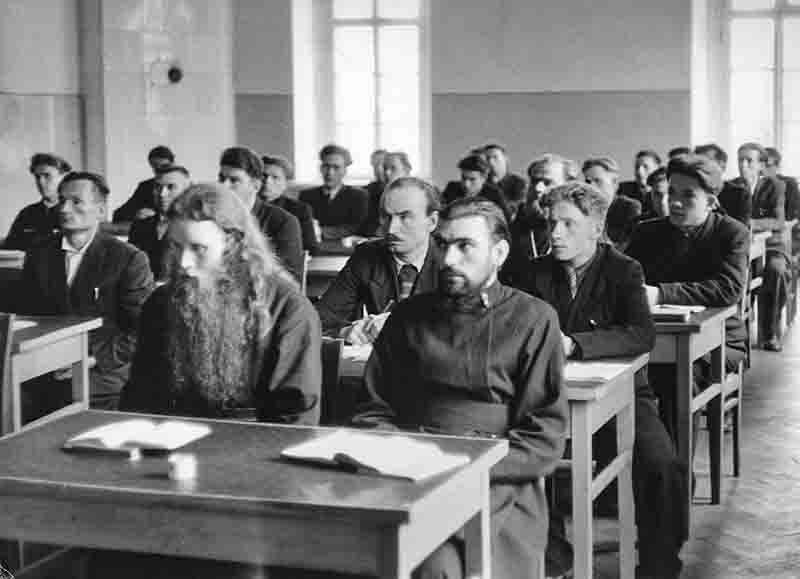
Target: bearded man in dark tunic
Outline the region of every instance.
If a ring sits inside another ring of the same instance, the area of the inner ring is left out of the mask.
[[[416,295],[396,305],[378,337],[366,367],[364,388],[353,424],[364,427],[395,428],[458,435],[508,438],[511,452],[491,471],[492,539],[492,566],[495,577],[511,579],[538,577],[547,535],[547,506],[539,479],[553,470],[563,450],[567,426],[567,403],[563,381],[564,356],[557,315],[545,302],[499,283],[496,273],[509,253],[509,229],[500,207],[477,197],[455,201],[444,210],[435,238],[443,254],[438,291]],[[437,549],[416,571],[415,578],[461,578],[465,574],[461,540],[454,536]]]

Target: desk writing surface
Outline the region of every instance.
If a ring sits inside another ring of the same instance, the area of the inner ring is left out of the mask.
[[[327,516],[360,517],[398,522],[408,519],[414,504],[459,470],[450,471],[418,483],[357,474],[317,466],[292,463],[278,457],[283,448],[332,431],[324,428],[285,426],[227,421],[201,421],[213,427],[211,434],[180,449],[197,457],[197,477],[188,484],[166,478],[163,459],[146,457],[138,461],[101,454],[64,452],[60,448],[67,438],[109,422],[145,416],[161,421],[168,417],[114,412],[82,411],[0,440],[0,503],[15,495],[48,494],[57,493],[69,500],[112,500],[119,504],[129,501],[139,505],[156,505],[266,513],[291,509]],[[495,440],[425,436],[447,451],[466,453],[474,464],[479,462],[487,469],[507,453],[507,442]]]
[[[102,318],[89,316],[19,316],[17,319],[35,321],[35,325],[24,328],[14,332],[12,351],[16,353],[31,350],[46,344],[80,333],[96,329],[102,326]]]
[[[599,399],[606,394],[606,388],[617,381],[631,377],[648,362],[649,354],[643,354],[635,357],[613,358],[606,358],[594,361],[570,361],[566,364],[564,373],[567,396],[570,401]]]
[[[737,305],[733,305],[722,307],[708,307],[704,311],[692,314],[687,322],[656,322],[655,326],[657,334],[674,333],[695,333],[700,331],[705,324],[721,316],[727,318],[735,314],[737,310]]]

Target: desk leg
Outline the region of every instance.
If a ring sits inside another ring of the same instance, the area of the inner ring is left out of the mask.
[[[411,573],[413,569],[409,568],[405,555],[403,552],[398,527],[388,527],[384,534],[378,574],[378,579],[411,579]]]
[[[590,405],[582,402],[577,402],[570,405],[572,410],[572,479],[574,578],[579,579],[591,579],[593,571],[593,553],[592,482],[593,478],[592,467],[592,445],[591,414]]]
[[[3,394],[3,408],[2,433],[3,435],[21,430],[22,425],[21,388],[22,381],[20,379],[19,373],[15,371],[14,356],[12,356],[10,366],[7,373],[9,388]]]
[[[465,566],[467,579],[491,579],[491,546],[490,542],[491,534],[491,515],[489,477],[488,471],[482,478],[481,488],[480,511],[469,520],[464,527],[465,545]]]
[[[72,399],[75,403],[79,401],[84,403],[84,407],[88,409],[90,404],[89,381],[89,367],[88,332],[84,332],[81,336],[81,347],[80,360],[74,363],[72,367]]]
[[[690,354],[691,346],[691,335],[681,335],[677,341],[676,374],[676,404],[677,438],[678,455],[682,463],[687,466],[685,483],[688,490],[688,501],[684,504],[685,514],[684,520],[686,524],[685,532],[688,534],[691,528],[690,518],[693,495],[692,488],[693,459],[692,445],[693,435],[692,431],[693,427],[692,419],[691,404],[693,397],[693,361]]]
[[[711,352],[712,376],[712,383],[720,383],[720,395],[708,402],[707,413],[709,433],[710,470],[711,486],[711,504],[721,504],[721,481],[724,414],[725,349],[725,334],[724,323],[721,327],[721,345]]]
[[[617,443],[617,449],[618,455],[628,451],[632,460],[618,473],[617,485],[619,512],[619,563],[620,577],[634,577],[636,560],[635,547],[636,536],[635,513],[632,480],[632,462],[635,433],[635,404],[632,398],[629,404],[616,415]],[[635,387],[632,380],[630,386],[632,393]]]

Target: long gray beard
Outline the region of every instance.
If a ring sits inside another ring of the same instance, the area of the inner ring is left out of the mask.
[[[169,331],[168,358],[171,362],[171,386],[176,393],[205,400],[213,406],[225,401],[252,407],[252,361],[254,353],[254,330],[245,297],[228,279],[219,279],[209,288],[200,288],[194,278],[184,276],[174,281],[168,308],[168,325]]]

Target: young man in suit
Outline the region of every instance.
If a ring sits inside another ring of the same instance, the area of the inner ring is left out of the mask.
[[[650,204],[650,194],[652,188],[648,181],[649,176],[662,165],[661,159],[657,152],[649,149],[645,149],[638,152],[635,157],[634,168],[635,179],[631,181],[624,181],[619,184],[618,194],[631,198],[641,203],[643,213],[647,213],[651,212],[653,208]]]
[[[168,239],[166,235],[168,225],[166,215],[167,211],[172,200],[189,187],[191,183],[188,170],[184,167],[176,165],[172,165],[158,169],[154,191],[156,206],[156,214],[142,219],[136,219],[131,225],[129,236],[129,242],[143,251],[147,254],[151,270],[157,281],[163,278],[163,258],[167,247]]]
[[[493,202],[501,208],[507,221],[510,217],[510,211],[500,188],[489,180],[491,168],[482,149],[478,149],[482,154],[471,154],[460,160],[457,166],[460,172],[460,181],[449,181],[442,193],[443,204],[447,204],[459,199],[480,196]]]
[[[546,542],[547,503],[537,480],[551,472],[563,452],[567,423],[567,405],[563,382],[563,354],[555,311],[544,302],[500,283],[496,275],[509,250],[508,227],[497,205],[479,197],[459,200],[445,208],[436,238],[443,254],[438,291],[417,295],[398,305],[378,337],[365,370],[363,395],[353,422],[354,426],[419,430],[454,435],[508,437],[510,453],[492,469],[490,477],[492,575],[500,579],[526,579],[537,578]],[[458,538],[452,537],[421,564],[417,577],[459,579],[465,575]]]
[[[59,234],[58,197],[58,187],[63,177],[72,170],[70,165],[63,159],[55,155],[47,153],[37,153],[32,156],[29,169],[41,197],[40,201],[23,208],[16,217],[3,244],[3,248],[26,251],[31,247],[39,243]]]
[[[168,147],[161,145],[155,147],[149,151],[147,160],[155,176],[139,183],[130,198],[113,213],[113,223],[124,223],[131,222],[136,219],[142,219],[153,216],[157,211],[157,203],[154,198],[154,190],[156,186],[156,176],[159,169],[171,165],[175,165],[175,155]]]
[[[288,212],[258,197],[258,192],[262,189],[263,171],[262,161],[254,151],[244,147],[230,147],[221,154],[218,180],[240,199],[255,217],[263,234],[274,249],[277,256],[291,273],[300,281],[304,267],[304,257],[300,224],[297,218]]]
[[[370,343],[376,338],[393,306],[410,295],[435,290],[438,284],[439,251],[430,238],[437,225],[440,205],[437,191],[431,184],[414,177],[401,177],[388,184],[381,201],[381,219],[384,239],[360,244],[317,304],[324,330],[355,344]]]
[[[328,144],[319,151],[320,171],[323,181],[321,186],[300,191],[299,200],[311,206],[314,219],[319,223],[322,240],[339,241],[346,237],[358,234],[367,218],[369,210],[369,200],[367,192],[362,189],[343,184],[347,169],[352,163],[352,157],[346,148],[333,144]]]
[[[504,146],[495,142],[483,145],[483,150],[490,167],[489,181],[500,189],[508,206],[513,220],[518,204],[524,200],[527,189],[527,183],[522,177],[510,171],[508,155]]]
[[[551,253],[534,261],[522,289],[550,303],[558,313],[565,356],[570,359],[583,360],[622,356],[634,356],[649,352],[655,343],[655,331],[649,310],[641,266],[609,245],[600,242],[605,226],[604,220],[608,205],[606,196],[593,186],[578,181],[550,189],[541,201],[549,213]],[[640,566],[636,577],[659,578],[677,578],[682,565],[678,555],[685,538],[681,516],[687,495],[682,475],[686,467],[680,464],[671,440],[659,418],[654,394],[647,380],[647,369],[643,368],[635,376],[636,391],[634,462],[633,470]],[[609,423],[598,433],[595,442],[598,459],[606,462],[614,455],[615,432]],[[558,537],[558,528],[563,529],[563,520],[556,520],[552,535]]]
[[[69,173],[59,184],[59,214],[62,236],[29,250],[23,268],[20,297],[17,311],[22,314],[45,315],[90,315],[103,317],[103,326],[90,334],[89,352],[96,362],[90,373],[91,405],[98,408],[116,409],[120,391],[128,378],[130,363],[133,357],[141,307],[153,288],[153,279],[146,255],[135,247],[98,231],[99,224],[106,214],[109,191],[104,179],[93,173]],[[31,391],[30,412],[49,411],[61,406],[71,398],[70,381],[44,379]]]
[[[294,178],[294,168],[290,161],[281,155],[266,155],[261,158],[264,166],[264,183],[258,195],[261,199],[290,213],[297,218],[301,229],[303,249],[312,254],[316,252],[319,242],[317,238],[313,222],[312,209],[305,203],[287,195],[289,180]]]

